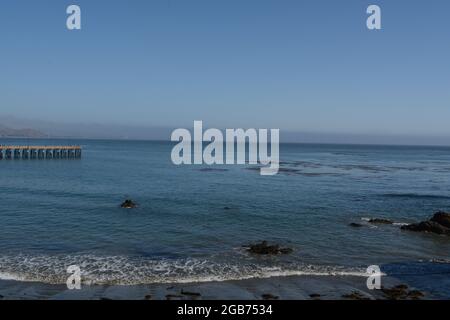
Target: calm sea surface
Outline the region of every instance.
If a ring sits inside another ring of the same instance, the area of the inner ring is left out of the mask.
[[[449,273],[450,241],[448,237],[412,233],[400,230],[400,224],[424,220],[440,209],[450,211],[450,147],[411,147],[287,144],[280,146],[281,168],[277,176],[261,176],[254,166],[174,166],[170,159],[172,144],[163,142],[67,140],[0,140],[0,144],[81,144],[84,156],[79,160],[0,160],[0,278],[65,283],[67,265],[79,264],[85,279],[95,283],[113,283],[126,284],[220,280],[299,274],[341,275],[362,273],[369,264],[382,265],[385,271],[404,276]],[[280,257],[256,257],[247,254],[241,246],[260,240],[266,240],[294,248],[294,254]],[[394,225],[371,225],[364,220],[372,217],[388,218],[396,221]],[[128,197],[140,205],[134,210],[120,209],[119,204]],[[352,222],[362,223],[364,227],[355,229],[347,225]],[[450,296],[450,288],[444,288],[439,293]]]

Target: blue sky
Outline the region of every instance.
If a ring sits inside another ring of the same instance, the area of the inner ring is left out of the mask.
[[[193,120],[203,120],[207,127],[265,127],[293,131],[328,132],[375,134],[450,135],[450,2],[445,0],[418,1],[312,0],[179,0],[125,1],[43,0],[37,1],[1,0],[0,8],[0,114],[55,121],[152,126],[192,126]],[[77,3],[82,9],[82,31],[66,30],[66,6]],[[369,31],[366,27],[366,9],[369,4],[378,4],[382,10],[382,31]]]

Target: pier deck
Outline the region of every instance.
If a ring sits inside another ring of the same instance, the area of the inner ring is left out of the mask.
[[[82,148],[79,146],[31,146],[9,145],[11,146],[4,145],[0,145],[0,160],[7,159],[5,160],[20,159],[70,159],[81,158]]]

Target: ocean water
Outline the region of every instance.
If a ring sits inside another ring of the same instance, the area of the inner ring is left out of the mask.
[[[103,284],[133,284],[222,280],[291,275],[364,275],[367,265],[380,265],[386,273],[430,286],[430,280],[440,274],[449,279],[450,241],[448,237],[402,231],[399,225],[428,219],[437,210],[450,211],[450,147],[430,147],[282,144],[280,148],[280,173],[275,176],[261,176],[253,165],[213,166],[174,166],[169,158],[173,144],[165,142],[72,140],[2,140],[0,144],[80,144],[83,148],[82,160],[0,160],[0,278],[53,283],[65,283],[67,277],[66,268],[73,264],[80,265],[85,282]],[[261,240],[268,240],[295,249],[289,256],[259,257],[248,254],[242,246]],[[450,297],[449,282],[429,287],[443,297]],[[395,225],[370,225],[366,220],[372,217],[387,218],[395,221]],[[132,198],[139,206],[131,211],[118,206],[126,198]],[[363,223],[362,229],[348,226],[351,222]]]

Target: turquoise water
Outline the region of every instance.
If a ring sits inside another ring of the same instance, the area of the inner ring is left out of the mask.
[[[261,176],[254,166],[174,166],[170,161],[171,143],[161,142],[70,140],[37,141],[1,140],[0,144],[81,144],[84,156],[79,160],[0,160],[0,278],[65,283],[67,265],[80,264],[85,281],[96,283],[136,284],[141,283],[221,280],[296,274],[344,275],[349,274],[361,275],[369,265],[381,265],[393,273],[402,273],[408,265],[417,271],[417,263],[439,261],[444,267],[450,258],[450,239],[442,236],[418,234],[399,230],[401,224],[427,219],[437,210],[450,210],[450,147],[412,147],[285,144],[280,147],[280,173],[275,176]],[[293,255],[273,257],[257,257],[248,255],[242,246],[260,240],[276,242],[294,249]],[[395,221],[394,225],[372,226],[364,220],[371,217],[389,218]],[[132,211],[118,207],[126,198],[132,198],[140,206]],[[363,228],[349,228],[349,222],[363,223]]]

